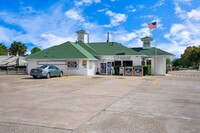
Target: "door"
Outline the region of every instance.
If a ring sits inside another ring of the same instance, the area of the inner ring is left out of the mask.
[[[54,70],[54,72],[55,76],[59,76],[60,72],[60,71],[57,67],[53,66]]]
[[[55,70],[53,66],[49,66],[49,68],[48,69],[51,75],[51,76],[55,76]]]
[[[104,73],[105,75],[106,71],[106,63],[101,63],[101,73]]]

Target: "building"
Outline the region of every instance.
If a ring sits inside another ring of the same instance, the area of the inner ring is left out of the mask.
[[[5,67],[20,66],[26,66],[27,64],[27,60],[26,62],[25,57],[21,56],[11,56],[1,55],[0,58],[0,67]]]
[[[140,40],[143,41],[143,47],[137,48],[129,48],[119,43],[115,42],[111,42],[107,41],[108,42],[90,43],[86,43],[87,39],[87,33],[83,30],[79,30],[81,31],[77,31],[78,37],[78,42],[69,42],[69,41],[59,45],[51,47],[46,49],[30,55],[26,58],[28,63],[27,69],[29,74],[31,69],[43,65],[54,65],[63,70],[64,74],[73,75],[95,75],[96,73],[105,74],[109,74],[113,71],[113,66],[137,66],[146,64],[146,59],[151,58],[151,65],[152,69],[151,74],[154,75],[166,75],[166,58],[174,57],[174,55],[163,50],[151,47],[151,42],[154,38],[145,37]],[[155,57],[155,52],[157,54]]]

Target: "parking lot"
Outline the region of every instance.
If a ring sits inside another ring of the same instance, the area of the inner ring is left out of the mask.
[[[96,76],[80,76],[58,77],[47,79],[34,79],[27,75],[0,75],[0,133],[79,133],[129,133],[140,132],[147,133],[151,132],[156,133],[176,133],[191,132],[198,133],[200,130],[200,72],[187,70],[185,71],[170,72],[167,76],[154,76],[134,77],[112,76],[94,75]]]

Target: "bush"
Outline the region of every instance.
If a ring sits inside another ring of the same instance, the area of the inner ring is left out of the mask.
[[[145,65],[147,66],[142,65],[140,66],[133,66],[136,67],[143,67],[143,75],[145,76],[146,75],[150,75],[151,73],[151,65]]]
[[[122,66],[114,66],[115,75],[119,75],[119,68]]]

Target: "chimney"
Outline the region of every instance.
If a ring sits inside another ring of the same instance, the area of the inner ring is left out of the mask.
[[[107,32],[107,42],[109,42],[109,32]]]
[[[83,41],[81,42],[87,43],[87,35],[88,33],[87,32],[83,30],[76,31],[77,35],[78,33],[78,37],[77,40],[79,41]]]
[[[88,34],[87,38],[88,37],[87,43],[88,42],[89,44],[89,31]]]

